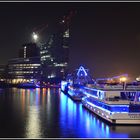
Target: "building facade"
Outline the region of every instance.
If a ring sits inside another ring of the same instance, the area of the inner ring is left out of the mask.
[[[48,40],[48,42],[40,44],[39,45],[40,51],[41,63],[42,67],[42,71],[43,79],[47,80],[48,81],[53,83],[54,82],[59,82],[66,77],[66,76],[68,72],[69,54],[69,40],[70,36],[69,34],[69,30],[67,27],[66,29],[61,27],[61,29],[59,26],[58,30],[55,31],[55,33],[51,34]]]
[[[15,84],[20,83],[32,81],[36,81],[40,80],[41,76],[41,67],[40,54],[39,49],[35,43],[33,43],[23,44],[19,51],[19,57],[17,58],[12,59],[8,61],[7,70],[6,68],[7,74],[7,78],[6,76],[7,82],[8,83]]]

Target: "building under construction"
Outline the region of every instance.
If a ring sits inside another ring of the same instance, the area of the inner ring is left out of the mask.
[[[55,30],[50,35],[47,42],[45,43],[40,43],[39,45],[40,49],[40,53],[42,69],[42,79],[53,83],[54,82],[60,82],[60,80],[64,79],[66,76],[68,72],[69,56],[70,38],[70,31],[71,19],[75,13],[73,12],[69,12],[71,13],[67,16],[64,16],[63,19],[56,24]]]

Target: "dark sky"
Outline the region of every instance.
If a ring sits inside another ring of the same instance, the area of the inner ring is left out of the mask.
[[[41,3],[37,2],[26,3],[21,2],[17,3],[14,2],[10,3],[2,3],[1,1],[0,6],[0,64],[6,64],[8,60],[18,55],[18,50],[22,44],[31,41],[31,35],[33,28],[42,24],[47,23],[50,25],[55,22],[62,17],[71,10],[75,10],[78,12],[73,19],[71,29],[71,36],[70,59],[70,68],[73,69],[77,68],[81,65],[85,66],[89,69],[93,76],[98,77],[104,77],[118,75],[123,73],[127,73],[131,76],[136,76],[140,75],[140,3],[130,3],[124,2],[120,3],[116,2],[111,3],[107,2],[102,3],[102,2],[97,3],[93,2],[62,2],[45,2]],[[47,35],[47,29],[40,34],[40,38],[45,39]]]

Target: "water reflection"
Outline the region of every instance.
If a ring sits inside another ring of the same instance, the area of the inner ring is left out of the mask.
[[[0,94],[0,111],[2,115],[0,115],[0,137],[13,137],[36,138],[55,138],[53,137],[60,138],[125,138],[140,137],[140,133],[139,132],[140,126],[113,126],[105,122],[92,113],[85,109],[80,102],[75,102],[66,95],[60,91],[60,89],[53,89],[48,88],[38,89],[40,88],[34,89],[22,89],[12,88],[3,90],[2,94]]]
[[[61,132],[63,137],[71,137],[75,136],[76,137],[87,138],[85,137],[92,138],[111,138],[109,137],[116,138],[125,138],[129,137],[127,133],[123,133],[121,130],[122,133],[118,133],[114,132],[110,129],[111,127],[105,122],[100,119],[95,115],[84,108],[80,103],[76,103],[62,93],[61,94],[60,102],[61,102],[60,106],[60,110],[61,114],[60,119],[61,124],[64,128],[62,129],[65,129]],[[67,132],[70,131],[74,131],[73,135],[72,134],[68,136],[67,136]],[[116,126],[115,128],[117,128]],[[66,126],[68,127],[65,127]]]
[[[59,117],[60,119],[62,129],[63,128],[61,132],[63,137],[81,137],[86,138],[84,137],[98,138],[102,138],[109,137],[109,126],[100,121],[98,118],[86,110],[82,107],[81,103],[76,103],[72,101],[72,100],[62,93],[61,94],[60,103],[60,108],[61,116]],[[67,135],[67,132],[71,132],[71,134]],[[65,127],[66,126],[68,127]]]
[[[39,115],[39,108],[38,108],[35,106],[31,106],[29,109],[28,115],[27,119],[28,117],[27,121],[26,128],[25,136],[28,138],[40,138],[41,136],[41,128],[40,124],[41,126]]]

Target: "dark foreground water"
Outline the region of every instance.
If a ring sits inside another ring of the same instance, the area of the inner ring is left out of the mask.
[[[83,107],[81,103],[72,101],[69,97],[60,91],[60,89],[22,89],[13,88],[9,89],[0,89],[0,137],[13,138],[131,138],[135,137],[140,138],[140,126],[113,126],[105,122],[92,113],[87,110]]]

